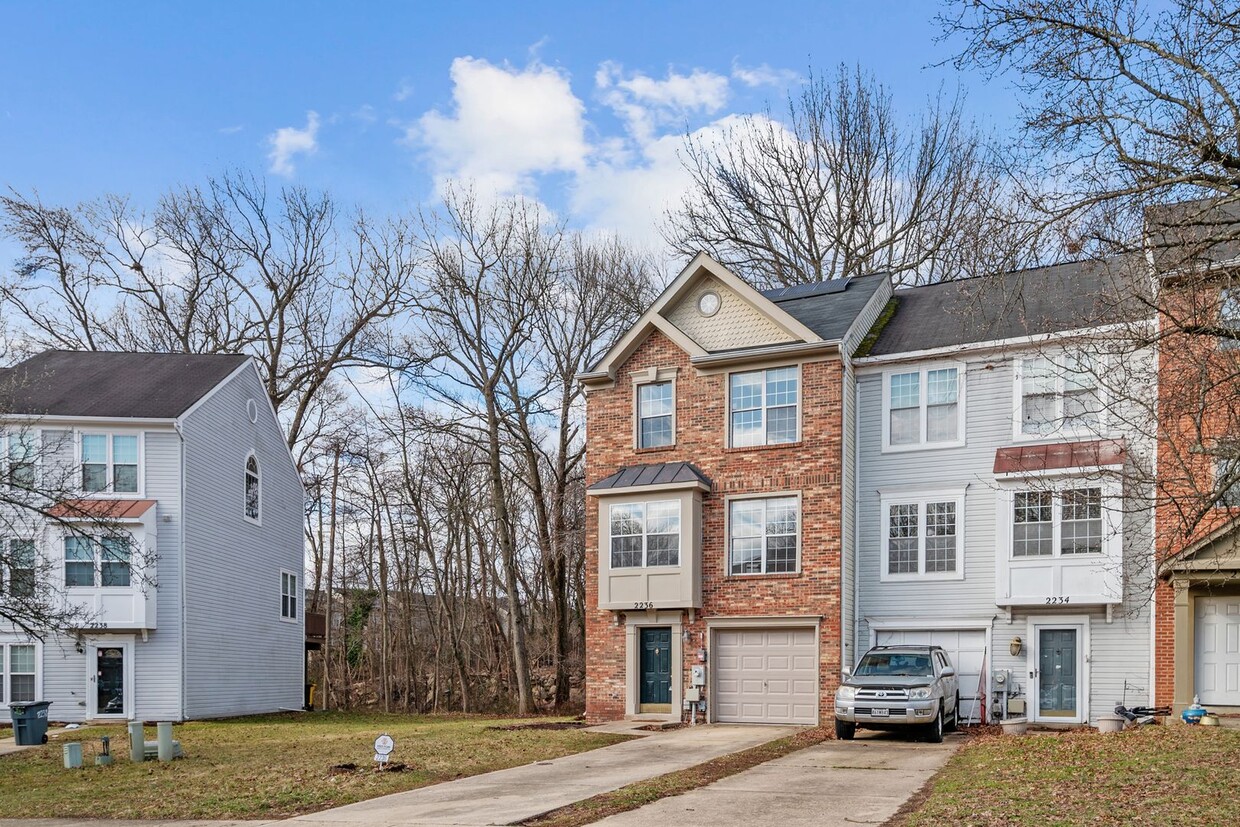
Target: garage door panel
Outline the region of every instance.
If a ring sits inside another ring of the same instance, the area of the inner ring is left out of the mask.
[[[814,724],[818,717],[818,658],[816,633],[811,627],[804,629],[751,629],[717,633],[714,638],[716,652],[711,655],[716,667],[715,681],[715,719],[724,722],[786,723]]]
[[[947,652],[950,662],[956,670],[961,703],[961,722],[976,722],[980,720],[981,707],[979,695],[987,635],[984,630],[958,629],[936,630],[877,630],[875,634],[876,645],[939,645]]]

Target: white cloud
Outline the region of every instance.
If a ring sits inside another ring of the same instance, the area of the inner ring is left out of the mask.
[[[407,137],[426,149],[438,183],[455,178],[472,179],[479,190],[499,195],[531,191],[534,175],[557,172],[575,172],[584,169],[590,149],[585,136],[585,105],[572,92],[567,75],[553,68],[534,63],[522,69],[491,64],[486,60],[464,57],[454,60],[450,71],[453,84],[453,111],[447,114],[434,109],[422,116]]]
[[[415,90],[411,81],[406,78],[402,78],[398,87],[392,96],[393,100],[399,102],[404,102],[412,96]]]
[[[802,77],[797,72],[786,69],[775,69],[765,63],[752,67],[746,67],[734,61],[732,67],[732,77],[749,88],[772,87],[783,89],[800,82]]]
[[[595,74],[595,83],[603,102],[623,120],[634,139],[640,142],[654,140],[660,126],[682,126],[689,117],[714,114],[725,106],[729,97],[729,79],[725,76],[695,68],[690,74],[680,74],[670,70],[666,78],[659,80],[639,72],[627,74],[619,63],[607,61],[600,65]]]
[[[268,142],[271,148],[268,156],[271,162],[270,171],[290,178],[295,171],[293,160],[296,155],[306,155],[315,153],[318,147],[317,134],[320,124],[319,114],[310,110],[307,114],[307,123],[304,129],[293,127],[282,127],[268,137]]]
[[[232,135],[241,132],[245,127],[241,125],[231,125],[233,126],[222,127],[217,130],[218,133],[224,135]]]

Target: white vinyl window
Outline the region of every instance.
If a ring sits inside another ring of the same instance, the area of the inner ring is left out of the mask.
[[[735,575],[797,572],[799,567],[799,499],[794,496],[760,499],[739,499],[730,501],[728,523],[729,574]]]
[[[244,473],[244,515],[246,519],[255,522],[259,522],[261,517],[261,480],[259,464],[254,454],[250,454],[246,459]]]
[[[961,555],[964,508],[963,492],[934,492],[926,494],[912,494],[884,497],[881,502],[881,512],[884,517],[881,580],[894,580],[921,577],[927,578],[958,579],[963,575]]]
[[[1096,485],[1055,491],[1046,490],[1018,491],[1013,494],[1012,556],[1018,558],[1062,556],[1101,553],[1104,547],[1104,533],[1102,489]]]
[[[670,380],[637,385],[638,420],[637,425],[638,448],[650,448],[674,445],[674,395],[673,384]]]
[[[131,540],[127,537],[111,535],[98,538],[75,535],[71,535],[64,538],[64,575],[66,587],[101,587],[105,588],[128,587],[132,585],[132,555]]]
[[[1219,310],[1219,327],[1232,331],[1240,335],[1240,288],[1226,288],[1221,291]],[[1218,341],[1218,348],[1226,350],[1240,348],[1240,338],[1224,336],[1219,336]]]
[[[281,604],[280,615],[282,619],[291,620],[296,620],[298,616],[298,576],[290,572],[282,571],[280,575],[281,579]]]
[[[1102,425],[1103,408],[1099,385],[1099,364],[1093,356],[1082,353],[1066,353],[1054,360],[1047,356],[1026,357],[1018,360],[1016,376],[1019,405],[1019,434],[1028,437],[1049,436],[1067,432],[1097,433]]]
[[[1240,507],[1240,459],[1228,457],[1216,459],[1214,466],[1216,496],[1215,507]]]
[[[610,545],[610,564],[613,569],[679,565],[680,505],[679,500],[612,504],[609,509]]]
[[[729,374],[729,388],[730,444],[733,448],[792,443],[798,441],[799,367],[793,366],[772,369]]]
[[[38,651],[34,643],[0,643],[0,704],[29,703],[37,700]]]
[[[10,539],[0,538],[0,594],[5,594],[15,598],[24,598],[32,596],[35,591],[36,561],[36,548],[34,540],[24,539]]]
[[[0,432],[0,471],[4,483],[15,488],[34,489],[37,479],[37,451],[35,433],[27,431],[14,431],[7,433]]]
[[[120,493],[137,493],[139,489],[139,440],[138,435],[90,433],[82,433],[80,439],[81,483],[82,490],[87,493],[107,492]]]
[[[922,447],[941,447],[963,444],[964,425],[962,391],[963,372],[961,367],[940,365],[912,370],[886,372],[883,377],[884,419],[883,424],[884,448],[898,450]]]

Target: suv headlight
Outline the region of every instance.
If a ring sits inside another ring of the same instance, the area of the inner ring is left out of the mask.
[[[848,685],[842,685],[837,689],[836,696],[839,701],[850,701],[854,700],[856,692],[856,688]]]
[[[910,700],[927,700],[931,698],[931,687],[914,687],[909,690],[909,696]]]

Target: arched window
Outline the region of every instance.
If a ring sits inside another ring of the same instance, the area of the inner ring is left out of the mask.
[[[249,520],[256,522],[260,520],[261,497],[259,464],[255,456],[252,454],[247,457],[245,465],[244,491],[245,501],[245,517]]]

